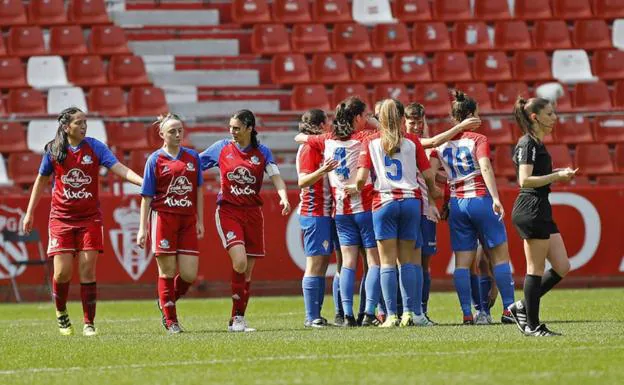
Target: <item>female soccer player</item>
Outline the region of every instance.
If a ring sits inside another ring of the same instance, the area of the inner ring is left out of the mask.
[[[156,257],[159,270],[158,287],[159,298],[158,303],[161,312],[163,325],[170,334],[178,334],[182,331],[177,320],[176,301],[186,293],[196,278],[198,269],[198,238],[202,238],[204,233],[203,218],[203,195],[202,186],[203,182],[198,152],[181,146],[184,131],[182,122],[178,116],[169,113],[159,117],[156,123],[160,136],[163,140],[163,146],[149,156],[145,166],[139,229],[137,235],[137,243],[142,249],[145,245],[148,225],[150,229],[151,250]],[[151,210],[151,219],[147,220]]]
[[[435,174],[430,168],[429,162],[420,141],[414,134],[403,134],[402,117],[396,102],[392,100],[385,100],[380,109],[379,118],[381,127],[379,132],[367,138],[362,147],[356,184],[347,186],[348,191],[361,191],[369,177],[370,171],[374,170],[376,176],[373,195],[373,220],[375,236],[380,251],[381,267],[381,284],[388,315],[382,327],[398,326],[396,295],[397,291],[396,262],[401,263],[400,272],[401,292],[403,299],[403,314],[400,322],[401,326],[421,325],[426,326],[433,324],[421,313],[422,285],[421,250],[421,231],[420,227],[421,215],[421,193],[418,185],[417,174],[422,173],[431,192],[440,190],[435,187]],[[433,197],[428,195],[427,199],[433,201]]]
[[[296,166],[298,174],[298,183],[301,190],[298,211],[300,224],[304,239],[304,250],[306,257],[306,268],[302,282],[302,286],[306,316],[304,325],[308,327],[324,328],[325,324],[321,316],[321,310],[322,300],[325,294],[325,276],[329,261],[329,257],[333,251],[332,229],[333,225],[332,210],[332,198],[327,174],[338,166],[338,162],[333,159],[324,160],[322,153],[306,144],[302,144],[299,148],[297,153]],[[299,124],[299,132],[309,135],[317,135],[326,132],[329,125],[327,114],[323,110],[313,109],[304,113]]]
[[[441,162],[446,172],[451,191],[451,197],[449,207],[449,222],[452,247],[455,254],[455,265],[454,280],[463,314],[463,323],[468,324],[474,323],[471,307],[471,294],[470,267],[476,255],[478,236],[482,237],[494,260],[494,275],[504,303],[504,316],[509,316],[507,308],[514,300],[514,289],[509,260],[506,231],[502,221],[504,210],[499,198],[494,175],[489,158],[489,147],[486,136],[470,132],[464,132],[443,145],[436,148],[431,155],[431,164],[434,169],[438,168]],[[460,122],[472,117],[478,117],[478,107],[476,101],[460,91],[456,91],[451,113],[454,120]]]
[[[552,216],[552,209],[548,198],[551,182],[567,182],[574,178],[578,169],[574,170],[569,168],[553,170],[551,158],[543,142],[543,138],[552,132],[557,118],[552,105],[547,99],[539,98],[524,99],[519,97],[514,107],[514,116],[524,135],[519,140],[514,151],[513,160],[516,165],[520,192],[515,202],[512,213],[512,220],[520,236],[523,240],[527,263],[527,271],[524,283],[524,299],[508,307],[522,333],[528,336],[555,336],[559,334],[549,330],[539,319],[540,298],[561,281],[570,269],[570,265],[565,245]],[[553,267],[544,273],[546,258]]]
[[[48,256],[53,258],[54,268],[53,293],[59,330],[62,335],[72,335],[74,331],[67,312],[66,305],[70,281],[72,277],[74,256],[78,256],[81,295],[84,317],[83,336],[93,336],[98,333],[94,325],[97,293],[96,284],[96,263],[98,254],[103,252],[103,237],[102,216],[99,206],[99,167],[104,166],[123,179],[137,185],[142,185],[142,178],[119,162],[105,144],[93,138],[87,137],[87,122],[85,114],[75,106],[62,110],[57,119],[59,124],[55,138],[47,144],[38,175],[35,181],[23,223],[23,231],[28,234],[32,229],[34,219],[33,214],[45,187],[54,173],[49,226]]]
[[[215,218],[218,233],[232,261],[233,268],[231,282],[233,304],[230,322],[228,330],[235,332],[247,332],[256,330],[248,327],[245,318],[245,312],[250,296],[250,287],[253,269],[257,258],[263,258],[265,254],[264,233],[264,221],[261,209],[263,202],[260,196],[264,173],[270,177],[277,191],[284,216],[290,213],[291,207],[288,200],[286,187],[269,148],[259,143],[257,137],[255,114],[248,110],[241,110],[232,115],[229,121],[229,130],[232,138],[218,141],[200,154],[202,171],[216,166],[220,169],[221,189],[217,198],[217,207]]]

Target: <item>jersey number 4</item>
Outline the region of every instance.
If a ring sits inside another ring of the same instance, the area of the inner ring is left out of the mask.
[[[473,173],[476,169],[470,148],[464,146],[460,146],[456,148],[450,147],[444,148],[443,155],[451,171],[451,176],[454,180],[458,175],[465,176]]]
[[[346,148],[342,147],[335,148],[333,159],[338,161],[339,163],[338,167],[334,170],[336,174],[340,176],[345,180],[349,179],[350,175],[350,171],[347,165],[346,155]]]

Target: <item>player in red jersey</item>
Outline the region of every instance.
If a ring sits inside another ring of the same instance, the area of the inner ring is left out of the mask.
[[[265,173],[269,176],[277,191],[284,216],[290,213],[291,207],[288,200],[286,187],[269,148],[259,143],[257,139],[256,122],[254,114],[248,110],[240,110],[230,117],[229,128],[232,138],[218,141],[200,154],[202,171],[216,166],[220,169],[221,189],[217,198],[217,207],[215,218],[218,233],[232,261],[233,267],[231,284],[233,304],[228,331],[243,332],[256,330],[248,327],[244,316],[250,295],[250,283],[256,259],[265,257],[264,230],[264,221],[261,209],[263,202],[260,193]]]
[[[84,321],[83,335],[92,336],[97,334],[94,324],[96,309],[96,264],[98,253],[103,252],[103,227],[98,195],[99,166],[106,167],[125,180],[137,185],[142,185],[142,178],[119,162],[105,144],[93,138],[87,137],[87,121],[84,113],[76,107],[71,107],[62,111],[57,119],[59,124],[55,139],[46,144],[45,151],[37,178],[34,183],[26,214],[23,223],[23,231],[28,234],[32,229],[34,220],[33,214],[45,187],[54,173],[52,199],[49,221],[49,237],[47,255],[53,259],[54,267],[53,292],[59,329],[62,335],[73,335],[73,329],[66,308],[69,287],[72,276],[74,256],[78,256]]]
[[[148,218],[151,208],[151,217],[149,221],[151,248],[157,259],[159,269],[158,290],[159,295],[158,306],[161,311],[163,325],[169,333],[174,334],[182,332],[177,319],[176,301],[186,293],[196,278],[198,269],[198,238],[202,238],[204,233],[203,218],[203,197],[202,186],[203,182],[198,152],[181,146],[184,130],[180,118],[173,114],[166,114],[157,119],[159,134],[163,140],[163,146],[149,156],[145,168],[142,190],[141,219],[136,243],[143,248],[147,239]]]

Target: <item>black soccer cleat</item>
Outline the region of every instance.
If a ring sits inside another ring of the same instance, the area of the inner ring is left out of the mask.
[[[338,312],[335,316],[334,321],[334,325],[337,326],[343,326],[344,320],[344,316],[339,313]]]
[[[527,318],[526,309],[522,300],[519,300],[508,307],[508,309],[512,318],[515,322],[519,330],[524,333],[527,326]]]
[[[533,330],[527,327],[525,330],[524,334],[525,336],[540,337],[550,337],[561,336],[562,334],[554,332],[548,329],[545,324],[541,324]]]
[[[341,325],[344,327],[357,327],[358,325],[357,321],[354,316],[345,315],[343,324]]]
[[[361,324],[362,327],[369,327],[373,326],[377,327],[377,326],[381,325],[381,323],[374,315],[368,314],[364,314]]]

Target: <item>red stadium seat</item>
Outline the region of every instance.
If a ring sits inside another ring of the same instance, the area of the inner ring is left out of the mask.
[[[69,82],[77,86],[86,87],[104,85],[108,82],[104,70],[104,65],[100,56],[96,55],[86,56],[81,57],[77,56],[73,56],[68,59],[67,71]]]
[[[126,36],[122,28],[118,26],[93,26],[89,39],[89,48],[91,53],[107,56],[107,55],[124,54],[131,54],[130,50],[128,49]]]
[[[251,40],[251,48],[254,53],[259,54],[270,55],[278,53],[286,53],[291,52],[287,29],[283,24],[254,24]]]
[[[406,105],[410,102],[408,91],[405,85],[401,83],[390,83],[388,84],[382,84],[376,85],[374,89],[373,96],[375,101],[383,100],[389,98],[393,98],[397,99]]]
[[[516,18],[526,20],[533,20],[548,19],[552,18],[552,14],[549,2],[549,0],[515,0],[515,11],[514,13]]]
[[[592,59],[592,68],[594,73],[600,78],[606,80],[611,80],[624,79],[624,66],[621,65],[624,61],[624,51],[616,50],[599,50],[594,52]]]
[[[624,173],[624,145],[622,144],[617,144],[615,148],[615,164],[616,168],[619,173]]]
[[[302,54],[280,54],[272,57],[271,68],[271,77],[274,83],[279,84],[309,83],[310,79],[310,75],[307,62],[305,58]]]
[[[486,1],[475,1],[474,6],[474,15],[476,19],[489,20],[494,20],[507,19],[511,18],[508,4],[507,0],[488,0]]]
[[[609,143],[624,143],[624,116],[601,116],[596,118],[594,125],[594,136],[598,142]]]
[[[312,7],[313,19],[315,22],[326,23],[331,23],[352,22],[353,20],[351,14],[351,8],[347,0],[327,0],[325,1],[317,1],[313,2]]]
[[[144,123],[138,122],[110,122],[106,124],[107,137],[110,146],[122,151],[133,150],[138,150],[149,149],[150,145],[148,141],[148,129]]]
[[[350,53],[371,51],[371,44],[367,28],[365,26],[355,23],[348,23],[344,24],[335,24],[332,34],[332,44],[335,51]]]
[[[137,150],[133,151],[130,151],[130,157],[128,167],[140,175],[143,175],[145,167],[147,160],[153,151],[154,150]],[[162,139],[159,144],[162,145]]]
[[[527,85],[523,82],[505,82],[496,84],[493,96],[493,105],[494,109],[501,112],[510,113],[513,111],[513,107],[518,96],[522,94],[525,98],[529,96]]]
[[[34,89],[22,89],[20,90],[10,90],[8,95],[7,106],[7,112],[11,114],[30,116],[47,115],[46,104],[42,93]]]
[[[357,96],[368,104],[370,105],[370,98],[368,92],[366,88],[363,84],[339,84],[334,87],[331,102],[332,107],[336,106],[343,100],[351,96]]]
[[[566,144],[590,143],[594,141],[594,140],[589,119],[580,115],[567,117],[560,117],[556,125],[555,129],[557,141]]]
[[[291,24],[289,23],[312,22],[308,0],[273,0],[272,7],[273,20],[277,22]]]
[[[624,185],[624,175],[602,175],[597,177],[596,181],[598,185],[605,186],[620,186]]]
[[[484,22],[455,22],[455,28],[453,32],[453,40],[454,48],[460,50],[467,50],[490,49],[492,45],[488,33],[488,28]]]
[[[516,168],[513,162],[512,157],[513,151],[513,147],[508,145],[499,145],[495,146],[493,163],[492,161],[494,171],[496,176],[502,176],[510,178],[516,178]]]
[[[408,32],[405,24],[399,23],[395,24],[378,24],[373,28],[372,35],[372,44],[373,50],[381,52],[394,52],[411,51],[412,49]]]
[[[533,32],[533,45],[535,48],[547,50],[567,49],[572,47],[569,30],[564,20],[549,20],[545,21],[536,21]]]
[[[419,102],[425,106],[427,115],[434,116],[448,116],[450,111],[451,106],[449,96],[449,91],[447,86],[443,83],[437,83],[425,84],[417,83],[414,89],[413,101]]]
[[[13,56],[19,56],[24,57],[45,55],[46,51],[43,38],[43,33],[40,27],[34,26],[25,26],[21,27],[14,27],[10,29],[7,41],[7,54]]]
[[[527,25],[524,21],[507,21],[505,22],[497,22],[495,25],[495,31],[494,36],[495,46],[497,49],[508,50],[530,49],[532,47],[531,38]]]
[[[41,154],[30,152],[23,152],[19,153],[13,153],[8,155],[7,162],[7,172],[10,178],[17,184],[29,184],[34,182],[38,175],[38,171],[42,158]]]
[[[565,168],[567,167],[574,168],[574,162],[567,145],[561,144],[552,144],[548,146],[548,150],[551,156],[553,169],[558,168]]]
[[[511,127],[511,121],[504,119],[483,119],[481,125],[476,131],[486,136],[490,145],[508,145],[514,143],[514,138]]]
[[[421,53],[400,53],[395,55],[392,61],[392,77],[394,81],[401,82],[414,82],[431,81],[431,75],[427,57]]]
[[[164,92],[161,88],[148,86],[146,87],[135,87],[131,89],[128,95],[128,111],[130,115],[135,116],[151,116],[149,117],[157,116],[168,111],[168,106],[166,101]]]
[[[234,0],[231,6],[231,15],[234,22],[238,24],[253,24],[267,22],[271,22],[271,17],[267,0]]]
[[[123,91],[120,87],[96,87],[90,89],[88,96],[88,104],[89,112],[92,113],[104,116],[116,117],[127,116],[128,114],[128,110]]]
[[[393,12],[394,16],[403,22],[411,22],[427,20],[431,20],[431,12],[428,0],[398,0],[393,2],[394,7]]]
[[[553,0],[552,3],[553,15],[555,18],[566,19],[572,19],[587,18],[592,17],[592,13],[590,4],[590,0]]]
[[[5,0],[0,3],[0,24],[4,27],[8,27],[18,25],[22,25],[27,24],[26,14],[22,0]]]
[[[451,82],[466,81],[472,80],[469,62],[465,52],[439,52],[435,54],[432,66],[433,79],[437,81]]]
[[[105,0],[72,0],[68,8],[68,18],[70,22],[74,24],[87,25],[89,26],[97,24],[109,24],[110,20],[106,8]]]
[[[415,23],[412,38],[412,44],[415,51],[424,51],[428,52],[433,51],[451,50],[451,42],[446,25],[442,22],[425,22],[423,23]]]
[[[345,82],[349,82],[351,79],[347,60],[344,54],[336,53],[331,53],[327,54],[316,54],[313,58],[311,68],[311,73],[313,82],[325,83],[328,84]]]
[[[614,95],[613,97],[614,105],[618,107],[623,107],[624,105],[624,81],[618,81],[615,86]]]
[[[18,122],[10,121],[0,123],[0,153],[24,152],[28,150],[26,139],[26,131],[24,126]]]
[[[594,144],[580,144],[576,147],[575,158],[575,165],[579,170],[579,174],[588,175],[602,175],[615,173],[615,169],[609,152],[608,146],[605,144],[592,143]]]
[[[457,84],[455,88],[462,91],[477,101],[478,107],[480,113],[487,113],[492,112],[492,105],[489,91],[487,86],[485,83],[477,82],[472,83],[465,83]]]
[[[291,98],[291,110],[298,111],[305,111],[314,108],[326,111],[330,109],[329,99],[325,87],[320,84],[314,84],[312,85],[297,85],[293,87]]]
[[[351,67],[351,75],[353,79],[357,79],[357,81],[365,83],[371,83],[388,82],[391,80],[390,71],[385,55],[376,53],[365,53],[363,54],[355,54],[353,57]]]
[[[479,52],[475,54],[473,65],[473,75],[476,80],[489,82],[511,80],[512,78],[511,69],[508,58],[503,51],[495,51],[493,52]]]
[[[580,83],[575,86],[574,99],[574,106],[576,110],[590,111],[609,110],[612,108],[612,104],[607,85],[601,81],[593,83]]]
[[[146,72],[143,60],[140,56],[135,56],[117,55],[111,57],[108,67],[108,84],[114,86],[126,86],[147,85],[151,84]]]
[[[518,51],[514,53],[513,62],[513,66],[514,78],[518,80],[529,81],[539,81],[552,79],[551,66],[547,55],[545,51]]]
[[[576,21],[573,32],[573,40],[575,48],[581,48],[587,50],[593,50],[612,47],[611,37],[611,33],[607,24],[604,20],[595,20],[582,20]]]
[[[593,0],[593,10],[596,17],[609,19],[622,18],[624,17],[624,0]]]
[[[55,55],[64,56],[87,54],[87,49],[81,26],[74,25],[72,26],[55,26],[50,28],[50,53]]]
[[[1,35],[0,38],[0,57],[6,56],[6,48],[5,46],[4,39]]]
[[[67,24],[67,17],[65,12],[64,1],[62,0],[30,0],[28,7],[28,20],[30,24],[46,25],[63,24]]]
[[[329,52],[331,49],[329,35],[325,25],[321,24],[297,24],[292,28],[291,40],[293,52],[306,53]]]
[[[0,89],[15,88],[24,88],[28,86],[25,73],[24,66],[19,58],[13,58],[10,57],[6,58],[0,59]]]
[[[435,19],[447,21],[464,20],[471,19],[472,17],[470,5],[470,0],[438,0],[433,3],[433,10]]]

